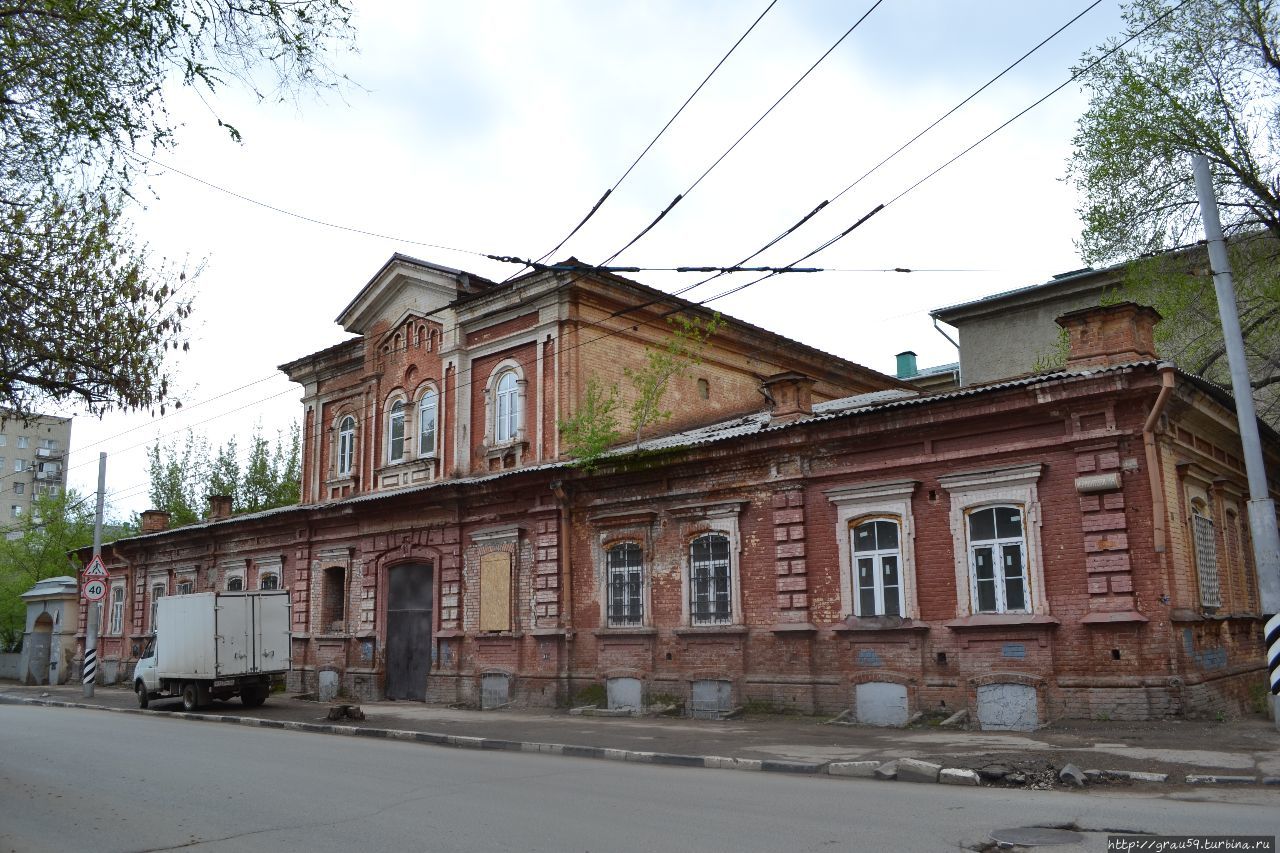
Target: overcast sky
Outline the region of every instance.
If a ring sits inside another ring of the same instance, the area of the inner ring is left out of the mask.
[[[206,266],[193,285],[192,348],[172,362],[184,408],[179,416],[76,417],[68,484],[83,493],[95,488],[97,452],[108,452],[108,487],[116,516],[147,508],[145,445],[179,440],[190,425],[216,445],[236,434],[243,449],[256,422],[270,435],[301,416],[301,392],[275,366],[346,338],[333,319],[390,254],[397,251],[501,280],[515,269],[466,252],[537,257],[552,248],[611,185],[766,5],[768,0],[457,2],[358,2],[359,53],[334,57],[333,65],[356,83],[339,93],[282,104],[228,89],[207,104],[188,90],[171,88],[169,106],[181,125],[177,150],[156,158],[210,184],[312,218],[388,235],[388,240],[336,230],[265,209],[174,173],[155,168],[136,230],[157,257]],[[1083,266],[1074,244],[1080,228],[1065,168],[1084,95],[1073,84],[880,213],[840,243],[807,263],[847,271],[777,277],[709,305],[883,372],[893,372],[895,353],[912,348],[924,366],[957,360],[956,350],[932,328],[928,310],[1025,285]],[[1089,0],[886,0],[656,228],[615,262],[640,266],[721,265],[737,262],[841,190],[1087,6]],[[682,192],[868,8],[874,0],[780,0],[594,218],[559,254],[598,263],[622,246]],[[1082,51],[1123,30],[1116,0],[1105,0],[1040,51],[757,261],[788,264],[900,192],[1067,79]],[[640,273],[632,277],[670,291],[700,278],[688,274]],[[720,279],[687,294],[701,301],[748,278]],[[237,145],[216,124],[214,111],[242,131]],[[897,266],[921,270],[910,274],[873,272]]]

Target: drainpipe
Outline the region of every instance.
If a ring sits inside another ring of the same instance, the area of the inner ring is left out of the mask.
[[[1154,549],[1158,554],[1166,551],[1167,521],[1167,512],[1166,499],[1159,468],[1156,443],[1154,430],[1165,408],[1174,387],[1176,377],[1175,368],[1171,365],[1164,365],[1160,370],[1162,383],[1159,393],[1143,427],[1143,439],[1152,497]]]

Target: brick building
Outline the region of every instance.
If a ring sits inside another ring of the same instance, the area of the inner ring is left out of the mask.
[[[105,553],[124,606],[99,654],[127,665],[148,632],[155,597],[184,591],[283,585],[294,594],[294,688],[314,688],[321,670],[333,670],[351,694],[476,704],[564,704],[586,685],[601,684],[617,707],[669,695],[710,713],[752,700],[809,711],[851,709],[865,722],[900,723],[915,711],[970,709],[986,728],[1027,728],[1058,717],[1144,718],[1238,710],[1262,675],[1258,594],[1248,541],[1245,482],[1230,397],[1153,356],[1154,311],[1127,304],[1064,314],[1073,349],[1065,369],[931,393],[728,318],[693,371],[672,381],[671,422],[587,472],[569,463],[555,427],[579,406],[588,378],[617,382],[666,336],[665,314],[702,310],[617,276],[583,271],[534,273],[501,285],[396,255],[338,317],[356,338],[282,367],[305,388],[303,504],[231,518],[221,500],[205,523],[167,531],[163,514],[145,513],[143,534],[110,544]]]

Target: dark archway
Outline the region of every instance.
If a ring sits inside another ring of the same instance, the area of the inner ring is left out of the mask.
[[[391,567],[388,571],[386,655],[386,694],[388,698],[424,701],[426,697],[426,681],[431,667],[434,588],[433,583],[433,565],[429,563],[412,563]]]

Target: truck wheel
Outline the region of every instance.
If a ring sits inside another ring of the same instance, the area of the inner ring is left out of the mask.
[[[145,710],[149,704],[149,698],[147,690],[143,682],[140,680],[135,683],[135,691],[137,695],[138,707]]]
[[[255,708],[263,705],[268,696],[268,688],[264,685],[254,685],[243,688],[241,692],[241,700],[244,706],[250,708]]]
[[[200,706],[200,699],[198,685],[194,682],[188,682],[183,686],[182,693],[182,702],[184,711],[189,712],[195,712]]]

